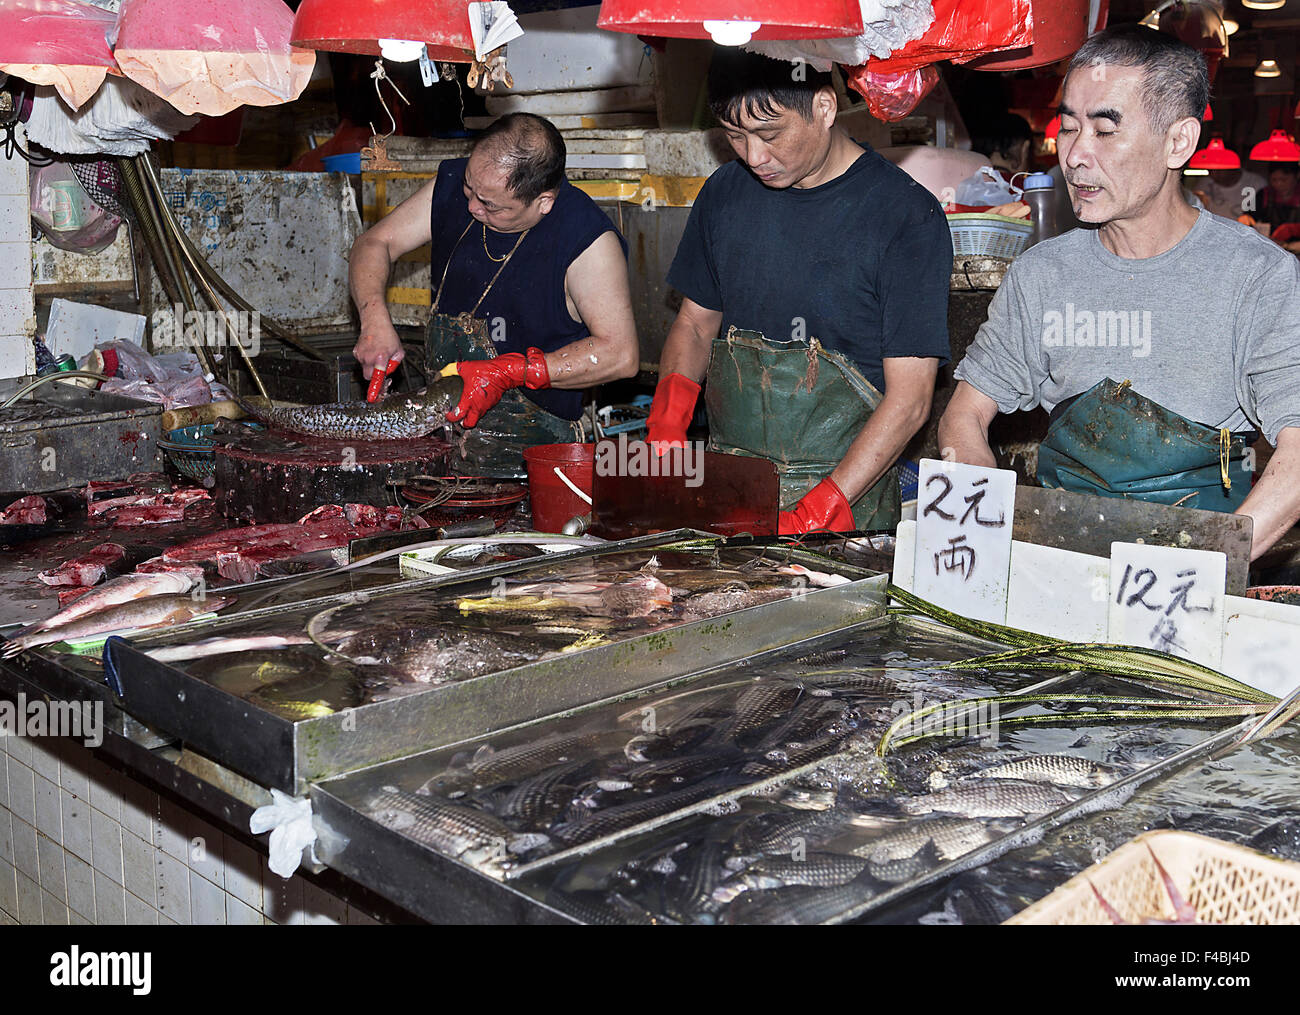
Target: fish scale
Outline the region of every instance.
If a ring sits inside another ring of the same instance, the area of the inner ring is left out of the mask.
[[[724,916],[726,922],[736,924],[807,925],[822,923],[866,901],[876,892],[858,879],[843,885],[827,888],[803,885],[795,885],[759,891],[746,891],[726,909]]]
[[[915,854],[890,860],[878,861],[868,858],[868,867],[870,875],[878,881],[889,884],[901,884],[916,878],[937,866],[941,859],[937,848],[931,838]]]
[[[696,849],[690,851],[679,863],[678,871],[669,877],[666,895],[668,915],[683,922],[688,922],[697,915],[712,909],[712,895],[719,881],[722,868],[723,844],[715,840],[709,840]]]
[[[1004,779],[1051,783],[1055,785],[1082,788],[1098,788],[1109,784],[1119,777],[1119,770],[1083,757],[1067,755],[1039,755],[1020,759],[973,773],[966,778],[973,779]]]
[[[723,791],[726,787],[720,779],[710,781],[672,793],[653,796],[597,811],[589,815],[555,825],[551,830],[552,836],[570,847],[604,837],[691,805]]]
[[[991,840],[994,832],[980,821],[964,818],[932,818],[917,822],[909,822],[903,828],[889,832],[851,849],[851,854],[883,862],[911,857],[932,840],[941,859],[954,859]]]
[[[821,887],[832,887],[845,884],[857,878],[867,866],[868,862],[865,858],[835,853],[818,853],[814,852],[801,859],[785,857],[768,857],[755,862],[733,876],[715,890],[714,900],[722,903],[729,902],[744,891],[759,891],[794,885]]]
[[[465,766],[480,785],[489,786],[516,780],[558,762],[566,762],[575,752],[595,744],[603,734],[584,733],[586,734],[558,735],[527,743],[486,753],[480,758],[471,759]]]
[[[505,824],[494,817],[473,809],[444,801],[435,797],[423,796],[393,787],[384,787],[371,802],[369,813],[378,822],[455,858],[472,855],[485,865],[504,853],[513,834]]]
[[[908,814],[923,814],[936,811],[971,817],[1020,817],[1048,812],[1070,802],[1072,798],[1058,789],[1043,783],[988,779],[976,784],[962,785],[901,801],[900,807]]]
[[[577,781],[576,776],[590,765],[589,761],[581,760],[552,768],[533,778],[521,782],[502,799],[497,813],[503,818],[520,820],[532,826],[547,822],[562,810],[568,800]]]
[[[770,682],[764,682],[746,690],[738,699],[734,707],[735,717],[733,721],[722,728],[730,740],[738,740],[747,733],[763,726],[775,716],[787,712],[803,694],[803,689],[796,685]]]
[[[646,763],[638,766],[627,773],[627,779],[640,789],[664,781],[670,782],[681,781],[698,773],[719,774],[745,757],[739,750],[718,750],[700,754],[694,754]]]
[[[789,853],[798,846],[818,845],[831,839],[850,823],[852,815],[844,811],[831,809],[823,811],[802,811],[792,814],[763,814],[745,823],[736,839],[743,852],[776,853]]]

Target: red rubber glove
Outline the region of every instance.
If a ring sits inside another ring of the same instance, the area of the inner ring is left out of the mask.
[[[805,495],[796,505],[792,512],[779,512],[779,535],[802,534],[817,531],[853,531],[856,527],[850,506],[842,491],[831,478],[827,477]]]
[[[680,373],[669,373],[658,382],[647,421],[649,443],[656,454],[661,457],[672,447],[684,448],[686,441],[686,431],[690,423],[701,386]]]
[[[551,383],[544,355],[539,348],[528,348],[526,354],[508,353],[488,360],[468,360],[456,362],[456,372],[464,382],[463,396],[456,408],[446,415],[449,422],[462,422],[465,427],[472,428],[500,399],[506,390],[522,386],[532,390],[549,388]]]

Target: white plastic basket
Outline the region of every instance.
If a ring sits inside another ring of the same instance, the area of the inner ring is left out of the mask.
[[[947,215],[955,255],[980,256],[1013,259],[1023,251],[1033,230],[1033,224],[1028,220],[987,213],[952,213]]]

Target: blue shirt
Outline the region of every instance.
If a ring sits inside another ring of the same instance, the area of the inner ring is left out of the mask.
[[[626,254],[626,241],[590,197],[564,180],[549,213],[529,231],[474,316],[485,320],[498,353],[521,352],[532,346],[549,353],[591,335],[584,323],[572,319],[567,306],[564,284],[568,267],[606,231],[615,231]],[[446,281],[437,312],[454,315],[472,310],[502,265],[485,254],[483,227],[476,222],[457,244],[471,218],[463,188],[467,158],[441,162],[431,203],[431,284],[434,295],[447,267]],[[574,421],[582,414],[582,392],[574,390],[519,390],[548,413]],[[497,259],[509,254],[520,236],[486,230],[486,246]]]
[[[761,332],[778,343],[816,337],[823,346],[848,357],[881,392],[885,389],[882,359],[889,357],[936,357],[942,366],[949,358],[947,311],[953,256],[951,236],[942,208],[926,190],[874,151],[868,148],[843,174],[817,187],[774,189],[763,185],[739,159],[715,170],[698,195],[667,279],[670,285],[702,307],[723,313],[722,336],[732,326]]]

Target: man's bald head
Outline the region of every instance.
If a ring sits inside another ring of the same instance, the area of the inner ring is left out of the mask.
[[[547,191],[558,190],[565,178],[566,146],[560,133],[549,120],[529,113],[512,113],[499,118],[475,140],[472,151],[481,158],[486,157],[508,174],[508,185],[513,196],[527,205]]]

